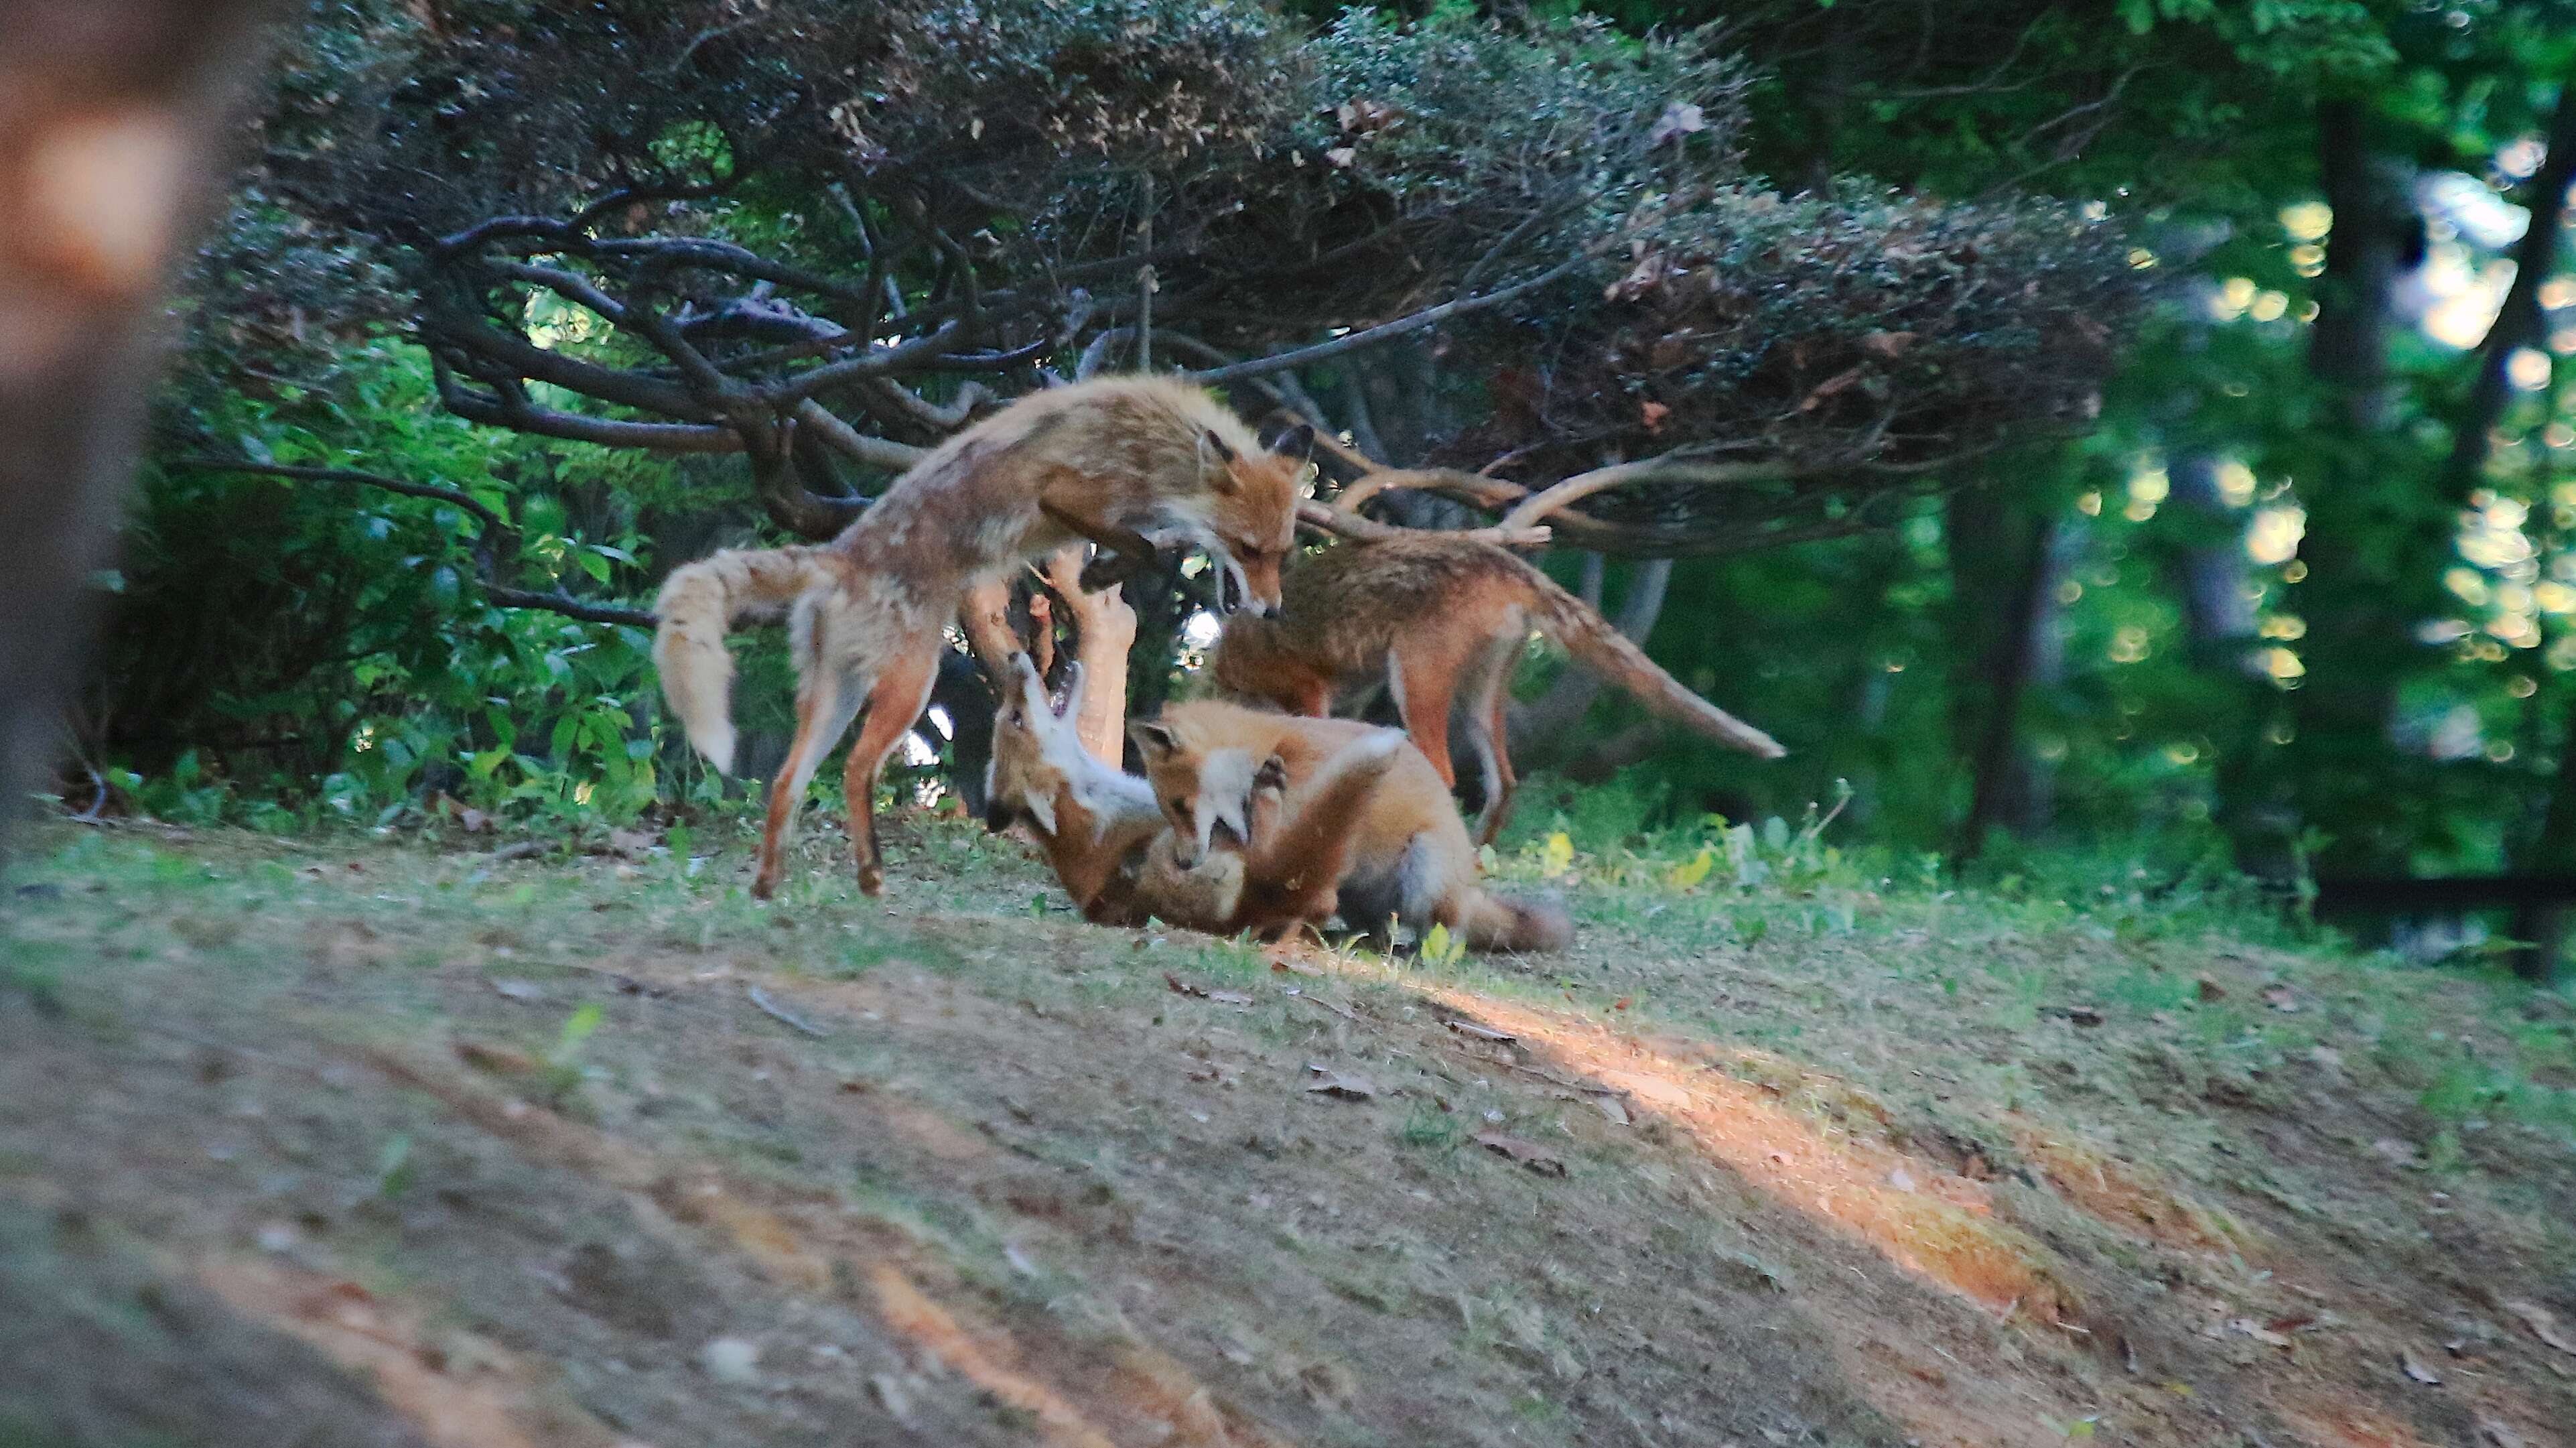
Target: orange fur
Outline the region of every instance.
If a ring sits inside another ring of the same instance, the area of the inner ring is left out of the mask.
[[[1476,837],[1488,842],[1501,830],[1517,780],[1508,755],[1504,719],[1510,675],[1532,627],[1556,639],[1584,666],[1633,693],[1652,710],[1717,741],[1767,759],[1786,752],[1767,735],[1687,690],[1593,610],[1522,559],[1498,547],[1472,539],[1426,536],[1365,544],[1340,544],[1297,561],[1286,575],[1284,609],[1269,618],[1230,618],[1210,664],[1220,688],[1301,714],[1325,715],[1335,689],[1383,678],[1393,687],[1410,736],[1448,786],[1456,782],[1448,744],[1451,712],[1464,694],[1468,732],[1483,765],[1485,796]]]
[[[1339,886],[1341,914],[1351,923],[1373,929],[1391,920],[1418,932],[1439,923],[1481,949],[1560,950],[1570,941],[1571,925],[1563,910],[1551,903],[1520,903],[1490,894],[1480,886],[1476,850],[1440,776],[1419,750],[1407,746],[1359,805]],[[1223,796],[1205,788],[1210,771],[1235,766],[1241,759],[1278,759],[1285,777],[1283,808],[1293,813],[1314,807],[1327,762],[1373,728],[1358,722],[1282,715],[1211,700],[1175,705],[1159,719],[1130,726],[1183,864],[1195,863],[1223,824]]]
[[[785,609],[799,681],[795,739],[771,789],[753,894],[767,899],[776,889],[795,812],[815,771],[855,718],[866,717],[844,767],[850,833],[859,885],[872,894],[883,884],[870,806],[883,757],[926,704],[942,633],[970,592],[1092,531],[1135,533],[1158,543],[1200,545],[1224,568],[1250,610],[1278,607],[1280,561],[1290,548],[1304,456],[1262,449],[1243,422],[1206,392],[1174,379],[1124,376],[1032,394],[955,436],[913,467],[833,542],[820,547],[726,552],[675,571],[662,592],[655,651],[665,694],[701,754],[728,770],[733,749],[725,630],[738,616]]]
[[[994,828],[1026,827],[1088,920],[1138,926],[1153,918],[1224,935],[1248,929],[1267,936],[1331,917],[1358,807],[1403,750],[1402,735],[1392,730],[1371,731],[1322,767],[1326,778],[1304,808],[1292,814],[1285,807],[1285,769],[1272,759],[1262,769],[1238,768],[1218,788],[1244,820],[1243,837],[1184,866],[1148,783],[1097,759],[1083,747],[1073,722],[1082,694],[1079,668],[1062,706],[1050,706],[1032,663],[1018,654],[1012,664],[1015,682],[997,715],[987,786],[987,823]]]

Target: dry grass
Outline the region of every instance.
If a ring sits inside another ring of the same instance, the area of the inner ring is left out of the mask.
[[[0,1442],[221,1441],[214,1402],[314,1427],[312,1442],[1311,1444],[1376,1443],[1903,1444],[2471,1442],[2485,1419],[2542,1443],[2576,1405],[2560,1355],[2499,1305],[2533,1297],[2572,1321],[2569,1013],[2563,1002],[2232,929],[2225,908],[2101,891],[2014,900],[1899,887],[1840,866],[1785,883],[1675,891],[1650,861],[1575,860],[1576,952],[1430,968],[1320,949],[1276,959],[1224,942],[1083,926],[1016,847],[915,815],[889,832],[897,875],[883,904],[850,895],[816,839],[778,908],[744,898],[742,853],[508,862],[437,845],[61,831],[42,837],[0,938],[0,1281],[38,1304],[21,1322],[91,1324],[87,1367],[40,1372],[1,1322]],[[2401,1351],[2437,1369],[2439,1388],[2399,1371]],[[1313,1092],[1320,1066],[1368,1094]],[[139,1402],[121,1380],[177,1385]]]

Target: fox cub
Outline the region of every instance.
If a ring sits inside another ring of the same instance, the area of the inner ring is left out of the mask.
[[[998,832],[1020,825],[1034,836],[1085,918],[1104,924],[1140,925],[1151,919],[1219,934],[1250,930],[1267,936],[1326,921],[1336,910],[1338,881],[1348,859],[1358,808],[1407,746],[1399,730],[1369,730],[1326,763],[1311,800],[1291,817],[1286,807],[1286,767],[1275,755],[1254,766],[1249,755],[1237,754],[1205,775],[1208,811],[1226,822],[1209,850],[1190,849],[1187,864],[1148,782],[1101,761],[1084,748],[1075,731],[1084,687],[1076,664],[1063,703],[1053,706],[1028,656],[1015,654],[1005,700],[997,718],[986,784],[987,825]]]
[[[1533,627],[1560,642],[1581,664],[1633,693],[1653,711],[1721,743],[1771,760],[1786,753],[1771,737],[1688,690],[1592,609],[1521,558],[1499,547],[1473,539],[1421,536],[1364,544],[1341,543],[1297,561],[1285,574],[1283,610],[1258,618],[1238,614],[1227,621],[1209,665],[1220,689],[1305,715],[1326,715],[1337,688],[1384,679],[1412,739],[1447,786],[1456,784],[1448,742],[1452,705],[1464,696],[1467,732],[1481,763],[1484,789],[1476,839],[1488,843],[1504,824],[1517,781],[1507,754],[1504,714],[1512,672]]]
[[[1441,777],[1419,750],[1407,745],[1359,803],[1338,885],[1340,914],[1353,925],[1375,929],[1391,921],[1418,932],[1439,923],[1479,948],[1524,951],[1560,950],[1571,941],[1571,919],[1554,902],[1518,902],[1491,894],[1480,885],[1477,852]],[[1321,810],[1335,760],[1374,727],[1353,721],[1296,717],[1205,699],[1171,706],[1160,719],[1131,724],[1153,793],[1170,825],[1176,861],[1192,868],[1226,830],[1241,831],[1224,810],[1245,759],[1279,759],[1284,788],[1282,807],[1292,819]]]
[[[951,438],[904,474],[841,535],[825,546],[726,551],[674,571],[660,594],[654,654],[665,695],[696,749],[721,770],[731,769],[735,740],[728,699],[733,670],[724,635],[738,617],[785,613],[799,682],[794,740],[771,787],[753,894],[767,899],[777,887],[794,815],[817,768],[855,718],[865,716],[846,763],[845,799],[859,887],[872,895],[883,887],[871,801],[884,756],[921,713],[933,683],[943,632],[969,590],[1084,536],[1136,534],[1151,542],[1200,546],[1223,568],[1247,610],[1267,613],[1280,605],[1280,562],[1293,545],[1294,512],[1312,433],[1302,428],[1274,451],[1262,447],[1241,419],[1202,390],[1171,378],[1110,378],[1032,394]]]

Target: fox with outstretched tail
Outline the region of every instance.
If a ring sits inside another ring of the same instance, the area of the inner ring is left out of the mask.
[[[1227,621],[1209,665],[1220,689],[1303,715],[1325,716],[1337,689],[1384,679],[1413,741],[1447,785],[1456,785],[1448,741],[1452,707],[1464,698],[1467,731],[1482,767],[1484,803],[1476,825],[1479,842],[1490,842],[1505,821],[1516,780],[1506,748],[1504,713],[1511,675],[1533,628],[1555,639],[1581,664],[1634,694],[1654,712],[1731,747],[1771,760],[1786,753],[1770,736],[1688,690],[1594,610],[1516,555],[1479,539],[1417,535],[1364,544],[1342,543],[1295,561],[1285,574],[1283,610],[1259,619],[1238,614]]]
[[[844,768],[847,817],[860,889],[874,895],[883,885],[871,804],[883,758],[926,706],[947,625],[970,590],[1084,537],[1204,548],[1249,612],[1275,612],[1312,430],[1301,428],[1270,450],[1233,412],[1201,389],[1173,378],[1106,378],[1029,395],[950,439],[910,469],[828,545],[724,551],[673,572],[660,594],[654,654],[664,694],[696,749],[720,770],[730,770],[735,746],[729,698],[733,667],[724,636],[737,618],[785,613],[798,680],[797,725],[785,760],[771,783],[753,893],[764,900],[776,890],[796,809],[821,762],[855,718],[862,721]]]

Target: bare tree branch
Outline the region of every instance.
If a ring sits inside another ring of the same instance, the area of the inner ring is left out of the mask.
[[[1529,279],[1482,295],[1457,298],[1398,319],[1320,343],[1186,375],[1202,384],[1229,381],[1306,365],[1376,345],[1455,317],[1490,308],[1556,281],[1607,251],[1607,242],[1599,243]]]

